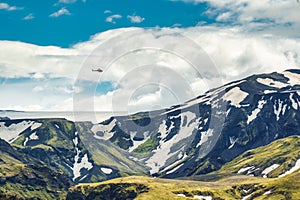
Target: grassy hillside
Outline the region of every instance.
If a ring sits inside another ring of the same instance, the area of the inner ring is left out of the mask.
[[[198,196],[212,197],[214,199],[224,199],[228,200],[241,199],[244,197],[249,195],[248,199],[272,199],[276,200],[281,199],[300,199],[300,173],[299,171],[285,177],[273,179],[244,176],[230,176],[214,182],[205,182],[185,180],[177,180],[154,178],[135,176],[137,177],[132,177],[120,178],[100,183],[88,184],[80,184],[69,189],[68,198],[66,199],[73,199],[76,197],[80,199],[92,199],[96,198],[101,199],[106,199],[107,195],[110,195],[110,199],[129,199],[146,200],[159,199],[163,200],[176,199],[193,199]]]
[[[280,178],[261,178],[261,173],[264,169],[274,164],[278,164],[280,166],[269,173],[267,177],[277,177],[287,171],[295,165],[296,160],[300,158],[300,136],[294,136],[275,141],[269,145],[248,151],[243,154],[232,161],[226,164],[218,171],[209,175],[212,177],[223,177],[221,179],[209,182],[188,180],[179,180],[152,178],[141,176],[134,176],[115,179],[99,183],[89,184],[80,184],[70,188],[67,199],[92,199],[96,198],[101,199],[134,199],[141,200],[164,199],[194,199],[200,196],[215,199],[233,200],[236,199],[272,199],[276,200],[283,199],[300,199],[300,170]],[[236,173],[242,168],[250,167],[255,166],[258,177],[241,175]]]
[[[0,199],[60,199],[65,199],[67,193],[67,189],[72,185],[71,180],[64,174],[60,171],[55,170],[50,168],[43,163],[33,157],[23,154],[16,150],[12,147],[6,142],[0,139]]]
[[[71,186],[71,181],[62,173],[54,171],[49,168],[45,166],[32,165],[18,164],[0,164],[0,199],[24,199],[28,198],[43,199],[65,199],[67,193],[67,189]]]
[[[230,162],[226,164],[219,170],[214,173],[221,174],[237,174],[240,169],[248,167],[254,166],[256,170],[252,173],[257,176],[262,176],[263,170],[275,164],[280,165],[275,169],[266,175],[269,177],[277,177],[287,171],[294,166],[297,160],[300,159],[300,136],[293,136],[274,141],[268,145],[251,150],[247,151]]]
[[[139,175],[146,174],[147,172],[144,166],[142,166],[136,162],[128,158],[130,154],[124,150],[115,146],[107,141],[95,139],[94,134],[91,130],[92,124],[89,122],[79,122],[75,124],[80,136],[81,140],[90,154],[95,163],[100,166],[109,166],[114,169],[118,169],[122,176],[135,175]]]

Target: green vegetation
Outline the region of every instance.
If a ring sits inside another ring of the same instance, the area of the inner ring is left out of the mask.
[[[84,122],[79,122],[81,123],[76,123],[76,127],[78,131],[84,134],[80,134],[80,138],[83,144],[89,144],[84,147],[88,150],[89,154],[90,152],[91,157],[95,163],[99,166],[109,166],[114,169],[118,169],[121,176],[138,175],[146,174],[146,171],[143,166],[140,165],[127,157],[129,156],[128,152],[113,145],[109,141],[99,140],[94,138],[94,133],[90,129],[91,124]],[[107,180],[106,177],[101,177],[103,178],[99,180]],[[96,180],[96,179],[92,182],[99,182]]]
[[[119,186],[118,192],[114,194],[117,199],[124,199],[127,189],[121,184],[141,184],[148,191],[137,194],[136,200],[169,199],[194,199],[194,195],[210,196],[218,200],[230,200],[241,199],[246,196],[250,199],[268,199],[272,200],[283,199],[300,199],[300,170],[281,178],[268,178],[254,177],[236,174],[239,169],[245,167],[254,165],[263,169],[270,166],[275,163],[281,163],[282,167],[270,172],[270,176],[275,177],[284,172],[293,165],[295,161],[300,155],[300,136],[294,136],[275,141],[269,145],[248,151],[225,165],[218,171],[210,175],[214,177],[214,181],[207,182],[203,181],[164,179],[141,176],[132,176],[115,179],[99,183],[91,184],[80,184],[69,189],[69,198],[76,194],[84,195],[85,198],[90,196],[97,197],[103,197],[105,191],[98,188],[109,188]],[[145,141],[146,145],[138,151],[141,153],[149,150],[153,141]],[[203,167],[209,167],[209,162],[203,164]],[[198,176],[193,178],[197,179]],[[122,193],[120,190],[124,190]]]
[[[278,140],[268,145],[248,151],[223,166],[220,170],[207,175],[206,181],[161,179],[142,176],[129,176],[133,175],[143,175],[147,173],[147,169],[130,159],[128,152],[104,140],[95,140],[94,135],[90,129],[91,123],[80,123],[76,124],[62,119],[37,120],[43,124],[35,130],[40,139],[35,143],[29,143],[24,148],[23,141],[33,132],[28,129],[11,145],[0,139],[0,199],[119,199],[135,199],[139,200],[166,199],[194,199],[194,195],[210,196],[217,200],[226,199],[241,199],[247,195],[251,199],[300,199],[300,170],[281,178],[266,178],[238,175],[237,172],[242,168],[253,166],[260,169],[259,174],[266,168],[274,164],[279,164],[280,166],[268,174],[268,177],[277,177],[295,165],[296,160],[300,158],[300,136],[294,136]],[[75,149],[73,142],[76,129],[81,133],[78,141],[78,145],[83,153],[89,152],[89,156],[91,156],[94,168],[90,170],[87,180],[91,182],[105,181],[100,183],[80,184],[72,187],[72,173],[66,163],[71,166],[74,161]],[[147,140],[133,151],[135,157],[145,156],[153,151],[159,144],[159,132]],[[208,159],[199,164],[199,168],[195,169],[195,174],[216,169],[212,160]],[[102,172],[100,167],[109,167],[115,171],[109,175]],[[202,176],[188,177],[199,180]],[[120,178],[104,181],[119,176]],[[88,144],[85,148],[84,144]]]
[[[292,136],[284,139],[277,140],[268,145],[257,148],[246,152],[236,158],[230,162],[225,164],[222,168],[212,174],[228,174],[237,173],[239,169],[252,166],[255,166],[255,168],[260,168],[260,171],[262,171],[266,168],[274,164],[279,164],[280,166],[268,174],[268,177],[277,177],[290,169],[300,157],[300,136]]]
[[[114,194],[115,199],[125,199],[129,187],[131,191],[138,191],[137,187],[143,188],[142,192],[135,192],[137,195],[136,200],[149,200],[158,199],[162,200],[177,199],[193,199],[194,195],[211,196],[213,199],[222,200],[220,199],[229,200],[241,199],[249,194],[249,199],[265,199],[276,200],[280,199],[295,200],[300,199],[300,170],[283,178],[272,179],[266,178],[260,178],[245,176],[232,176],[224,178],[214,182],[206,182],[187,180],[181,180],[153,178],[139,176],[120,178],[107,181],[101,183],[87,184],[80,184],[71,188],[68,195],[70,197],[75,197],[72,195],[84,195],[85,198],[91,196],[94,198],[102,199],[103,195],[107,195],[106,191],[112,188],[119,187]],[[184,193],[185,197],[177,196]]]
[[[41,166],[20,164],[0,164],[0,199],[20,199],[24,198],[47,199],[66,199],[67,190],[71,185],[71,181],[67,177],[61,173],[56,172],[45,166]]]
[[[110,131],[114,132],[114,134],[109,140],[114,144],[125,150],[127,150],[131,145],[132,147],[133,143],[130,139],[130,135],[125,132],[118,126],[114,126],[112,130]]]
[[[68,193],[67,200],[82,199],[90,200],[99,199],[109,199],[128,200],[135,199],[139,194],[144,193],[148,191],[148,189],[145,185],[141,184],[133,183],[110,183],[108,184],[86,185],[81,185],[80,187],[70,189],[70,192]]]
[[[150,138],[140,145],[135,149],[134,148],[133,152],[136,156],[141,157],[139,156],[143,157],[148,154],[152,152],[152,151],[156,149],[159,143],[159,139],[160,133],[157,133],[159,134],[154,135],[153,134]]]
[[[136,120],[139,120],[145,118],[149,118],[149,113],[147,112],[141,112],[131,115],[129,115],[127,120],[131,120],[129,121],[134,120],[132,121]]]

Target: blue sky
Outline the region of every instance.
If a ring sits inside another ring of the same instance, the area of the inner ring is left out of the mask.
[[[89,0],[85,1],[79,0],[71,0],[59,1],[47,0],[47,1],[33,0],[24,1],[17,0],[2,1],[11,7],[17,8],[9,11],[5,9],[0,10],[0,22],[4,31],[0,31],[0,40],[16,40],[41,45],[54,45],[64,47],[68,47],[81,41],[85,41],[89,39],[91,35],[111,29],[134,26],[137,27],[170,27],[175,26],[186,27],[195,26],[200,22],[210,22],[214,21],[207,16],[203,14],[208,7],[207,3],[194,4],[192,3],[185,3],[180,1],[174,2],[166,0],[141,0],[114,0],[113,3],[109,0]],[[52,14],[60,11],[61,9],[61,15]],[[109,21],[110,17],[112,17],[112,21]]]
[[[225,1],[215,0],[110,0],[0,0],[0,92],[1,96],[0,109],[44,111],[81,110],[96,111],[128,111],[133,112],[163,108],[184,102],[201,94],[209,89],[253,74],[285,70],[291,68],[300,68],[300,4],[295,0],[229,0]],[[105,71],[102,73],[92,73],[90,69],[100,67]]]

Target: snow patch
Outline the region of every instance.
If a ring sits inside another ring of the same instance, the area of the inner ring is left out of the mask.
[[[176,171],[185,164],[183,163],[179,165],[173,169],[167,172],[166,174],[170,174]]]
[[[238,174],[243,173],[251,169],[256,168],[253,166],[248,167],[242,168],[237,172]]]
[[[226,116],[227,118],[231,110],[231,108],[229,108],[226,112]]]
[[[78,137],[75,137],[73,140],[73,142],[75,146],[76,148],[78,144]]]
[[[258,80],[256,81],[264,85],[271,86],[269,87],[282,88],[288,86],[288,84],[280,82],[270,78],[259,78],[255,79]]]
[[[31,129],[32,131],[38,128],[43,124],[41,123],[35,122],[31,127]]]
[[[75,157],[75,161],[73,167],[72,166],[73,174],[73,181],[77,178],[81,176],[81,169],[85,168],[85,169],[89,170],[93,168],[92,162],[91,164],[88,160],[88,156],[86,153],[82,158],[80,162],[79,161],[79,154],[81,153],[80,150],[76,149],[77,151],[77,153]]]
[[[298,110],[298,104],[293,98],[293,92],[292,94],[291,92],[289,97],[292,103],[292,107],[296,110]]]
[[[34,133],[33,133],[28,137],[26,137],[24,143],[23,141],[23,146],[26,146],[28,141],[33,140],[38,140],[39,138],[37,134],[36,133],[35,131]]]
[[[230,149],[235,145],[235,144],[238,139],[238,138],[233,137],[229,137],[230,144],[232,144],[227,148]]]
[[[186,195],[182,194],[177,194],[177,196],[182,197],[186,197]]]
[[[281,118],[280,117],[281,111],[282,113],[283,114],[285,113],[283,112],[282,111],[285,111],[283,104],[283,100],[282,102],[279,98],[278,102],[276,99],[274,106],[273,105],[274,111],[275,116],[276,114],[276,119],[277,121]],[[277,102],[277,107],[276,105]]]
[[[22,121],[22,122],[14,124],[12,124],[9,126],[5,126],[5,122],[0,122],[0,138],[4,140],[9,143],[12,143],[17,136],[18,138],[18,135],[33,125],[34,125],[35,122],[31,121]]]
[[[75,138],[73,140],[74,146],[75,144],[76,154],[74,158],[74,163],[72,168],[71,166],[71,168],[73,172],[73,181],[74,181],[79,177],[81,176],[81,169],[85,168],[85,169],[89,170],[93,168],[93,166],[91,162],[89,162],[88,156],[86,153],[80,160],[80,156],[81,152],[79,148],[78,147],[78,134],[79,133],[75,132]]]
[[[181,116],[181,123],[180,128],[177,134],[170,139],[171,140],[165,141],[161,140],[160,144],[157,149],[153,151],[153,155],[145,162],[148,167],[150,167],[150,173],[153,174],[159,172],[160,168],[161,168],[165,165],[166,161],[174,155],[180,152],[175,152],[171,153],[171,147],[175,144],[184,139],[189,137],[192,133],[196,127],[198,127],[199,123],[199,119],[195,120],[194,120],[196,117],[195,113],[189,111],[180,114]],[[166,128],[166,122],[165,119],[161,125],[160,124],[159,130],[162,139],[165,138],[172,128],[172,125],[167,131]],[[186,118],[187,122],[183,127],[184,118]]]
[[[279,177],[283,177],[296,171],[299,169],[300,169],[300,160],[299,158],[296,162],[295,166],[291,168],[291,169],[287,171],[283,174],[279,175]]]
[[[297,85],[299,85],[300,81],[300,74],[290,72],[286,71],[282,73],[285,77],[289,79],[288,83],[292,86]]]
[[[266,195],[271,194],[271,190],[267,191],[262,195]]]
[[[263,171],[262,172],[263,178],[267,178],[267,175],[274,170],[280,166],[279,164],[274,164],[268,167]]]
[[[241,199],[244,200],[245,200],[249,198],[252,194],[250,194],[245,196]]]
[[[81,181],[85,179],[89,174],[87,174],[81,178],[80,179],[79,181]]]
[[[30,140],[28,139],[30,138],[26,137],[24,143],[23,141],[23,146],[26,146],[28,141]]]
[[[38,140],[39,138],[37,134],[36,133],[35,131],[34,133],[32,133],[29,137],[30,140]]]
[[[265,90],[264,93],[265,94],[277,93],[277,91],[275,90]]]
[[[201,132],[201,137],[200,141],[197,145],[197,147],[198,147],[208,140],[208,136],[209,137],[213,136],[213,129],[208,129],[207,131],[203,132]]]
[[[97,124],[93,125],[93,128],[92,126],[91,131],[95,134],[94,137],[98,139],[109,140],[112,136],[113,138],[114,132],[111,132],[111,131],[116,124],[116,119],[114,119],[107,125]],[[97,132],[100,132],[98,131],[103,132],[103,136],[96,135]]]
[[[235,88],[230,89],[227,93],[223,95],[222,99],[229,102],[230,100],[230,104],[236,107],[241,107],[240,103],[248,96],[248,93],[247,93],[243,91],[238,87],[233,87]]]
[[[210,196],[194,195],[193,198],[201,200],[211,200],[214,199]]]
[[[218,102],[213,102],[219,94],[224,92],[226,88],[227,88],[238,85],[241,83],[245,82],[247,80],[240,80],[242,81],[233,82],[219,88],[217,88],[206,93],[205,94],[204,96],[194,99],[190,101],[189,101],[181,106],[170,110],[161,114],[161,115],[165,115],[174,111],[175,110],[182,110],[191,106],[201,103],[207,102],[207,104],[212,104],[212,107],[216,107],[216,105],[214,105]]]
[[[251,115],[248,116],[247,123],[248,124],[254,120],[254,118],[255,120],[257,116],[263,107],[267,102],[266,100],[260,100],[258,103],[258,104],[257,108],[252,111]]]
[[[106,174],[110,174],[114,171],[113,170],[109,168],[101,167],[101,171]]]

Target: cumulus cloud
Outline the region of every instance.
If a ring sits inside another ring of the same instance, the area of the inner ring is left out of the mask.
[[[146,19],[142,17],[141,16],[133,15],[128,15],[127,17],[130,21],[132,23],[141,23]]]
[[[27,15],[22,19],[25,20],[31,20],[35,18],[35,16],[31,13]]]
[[[196,29],[186,32],[188,37],[193,37],[198,44],[201,45],[218,67],[222,74],[227,77],[226,80],[231,80],[244,77],[254,73],[260,73],[272,71],[282,71],[288,68],[299,68],[300,64],[300,59],[296,56],[294,56],[290,59],[288,59],[286,52],[292,52],[296,55],[300,46],[300,40],[296,38],[285,38],[274,35],[259,33],[245,33],[242,29],[234,28],[226,28],[206,27],[200,33]]]
[[[294,33],[299,35],[299,26],[300,20],[299,13],[300,5],[297,1],[289,0],[273,1],[275,0],[244,0],[240,1],[232,0],[225,1],[213,0],[171,0],[174,1],[182,1],[188,3],[192,3],[196,4],[201,3],[208,3],[209,5],[207,14],[212,17],[215,17],[217,21],[226,21],[230,17],[234,18],[234,24],[245,25],[248,29],[261,28],[266,28],[267,24],[269,27],[274,25],[295,26]],[[229,24],[230,26],[233,24]]]
[[[133,112],[161,107],[166,107],[183,102],[223,83],[246,77],[251,74],[285,70],[289,68],[300,68],[300,39],[296,37],[285,37],[275,34],[267,34],[260,32],[247,32],[241,27],[220,27],[211,25],[191,28],[181,28],[145,29],[133,28],[112,30],[94,35],[89,41],[79,43],[69,48],[63,48],[52,46],[39,46],[20,42],[6,41],[0,41],[0,63],[1,77],[9,79],[26,78],[35,82],[30,84],[20,84],[20,90],[30,94],[30,99],[24,101],[22,105],[42,105],[42,109],[54,109],[59,107],[65,99],[72,98],[72,94],[80,96],[73,103],[79,105],[78,110],[127,111]],[[20,92],[12,94],[14,86],[6,84],[0,92],[11,98],[2,99],[1,106],[5,105],[9,108],[18,103]],[[102,82],[109,82],[112,86],[112,91],[103,93]],[[90,72],[96,66],[105,70],[102,74]],[[215,66],[207,65],[209,58]],[[16,101],[10,101],[13,97]],[[216,70],[212,71],[213,66]]]
[[[112,13],[111,10],[106,10],[105,9],[104,14],[108,14]]]
[[[108,17],[107,17],[105,21],[111,23],[115,24],[116,23],[115,19],[119,19],[123,17],[122,16],[118,14],[113,14],[115,15],[112,15]]]
[[[0,2],[0,10],[14,11],[15,10],[22,10],[23,8],[22,7],[12,6],[6,3]]]
[[[49,17],[55,18],[59,17],[63,15],[71,15],[70,11],[69,10],[65,8],[61,8],[61,9],[49,15]]]
[[[218,23],[210,25],[200,22],[198,27],[186,28],[177,28],[147,29],[131,28],[110,30],[93,36],[87,41],[76,44],[69,48],[64,48],[53,46],[41,46],[15,41],[0,41],[0,76],[3,81],[1,85],[1,92],[3,96],[1,100],[0,109],[35,110],[83,110],[118,111],[133,112],[166,107],[183,102],[221,84],[242,78],[255,73],[262,73],[276,71],[283,71],[290,68],[300,68],[300,45],[299,32],[300,28],[299,5],[296,1],[246,0],[239,1],[199,0],[184,0],[190,3],[198,3],[205,2],[209,4],[209,10],[206,14],[215,18]],[[49,16],[54,17],[71,14],[65,7]],[[107,22],[114,23],[123,16],[116,14],[106,18]],[[126,17],[134,23],[142,22],[144,18],[134,15]],[[17,10],[17,7],[11,6],[5,3],[0,3],[0,9],[11,10]],[[104,73],[92,73],[91,69],[96,66],[104,69]],[[112,87],[108,90],[104,83],[109,83]],[[223,27],[217,24],[225,22]],[[104,14],[109,14],[108,9]]]

